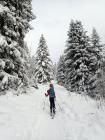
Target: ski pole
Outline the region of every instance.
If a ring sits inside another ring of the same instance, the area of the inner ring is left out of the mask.
[[[57,103],[61,111],[62,111],[62,109],[59,103],[58,104],[58,100]]]
[[[58,105],[61,111],[62,111],[62,109],[60,105],[59,106],[59,102]]]
[[[45,108],[45,103],[46,97],[43,102],[43,111]]]

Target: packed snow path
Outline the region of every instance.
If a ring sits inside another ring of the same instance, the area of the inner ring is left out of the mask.
[[[27,91],[29,93],[26,95],[14,96],[9,91],[8,95],[0,97],[0,140],[105,140],[105,108],[104,104],[100,109],[98,109],[98,105],[99,105],[97,102],[92,100],[87,97],[83,97],[74,93],[70,93],[70,94],[62,87],[55,84],[56,98],[56,114],[53,120],[50,116],[49,113],[49,100],[44,95],[48,88],[48,85],[40,85],[38,91],[33,88]]]

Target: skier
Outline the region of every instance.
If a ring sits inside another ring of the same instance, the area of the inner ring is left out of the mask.
[[[54,117],[55,111],[55,98],[56,98],[53,84],[50,84],[50,87],[48,91],[47,89],[47,95],[45,92],[45,96],[49,96],[50,106],[50,115],[52,116],[53,115]]]

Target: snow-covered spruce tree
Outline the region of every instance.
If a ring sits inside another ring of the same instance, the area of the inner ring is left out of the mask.
[[[22,81],[26,87],[27,86],[29,85],[30,73],[30,53],[26,42],[24,42],[24,49],[22,55],[22,56],[24,60],[23,66],[24,72],[22,77]]]
[[[91,69],[90,69],[94,75],[95,73],[102,65],[102,57],[103,59],[102,52],[102,46],[103,46],[100,42],[100,38],[95,28],[93,28],[91,38],[91,46],[89,52],[90,50],[91,56],[91,60],[92,58],[91,62],[92,62],[90,66]]]
[[[38,88],[37,83],[35,76],[36,63],[37,61],[36,62],[36,57],[33,55],[34,56],[30,57],[30,69],[29,73],[30,81],[30,85],[34,87],[34,88]]]
[[[100,42],[100,38],[95,28],[94,27],[92,32],[91,39],[91,47],[89,51],[90,51],[91,55],[90,61],[91,59],[90,67],[89,72],[90,70],[90,76],[88,84],[89,85],[88,90],[88,94],[92,97],[96,97],[96,96],[98,97],[103,95],[104,93],[105,87],[104,89],[105,85],[105,74],[103,66],[105,62],[104,62],[105,60],[102,54],[102,46],[103,46]]]
[[[39,83],[43,83],[50,82],[53,78],[53,65],[49,55],[48,47],[47,46],[46,41],[43,35],[41,35],[38,48],[36,53],[36,57],[35,72],[35,78],[38,84]]]
[[[35,73],[35,68],[36,64],[35,66],[36,62],[36,57],[33,55],[30,59],[30,78],[33,78],[33,76]]]
[[[54,79],[56,82],[57,78],[57,64],[56,61],[53,67],[54,73]]]
[[[90,62],[90,54],[88,50],[89,46],[90,48],[89,38],[86,34],[86,31],[84,31],[82,23],[79,21],[74,21],[72,20],[70,24],[70,27],[68,33],[68,38],[65,51],[65,83],[66,81],[65,85],[68,90],[77,91],[86,91],[87,87],[87,83],[89,75],[89,71],[88,69]]]
[[[24,43],[24,39],[25,35],[29,30],[31,28],[29,24],[29,23],[33,18],[34,17],[32,13],[31,2],[31,0],[27,0],[23,1],[19,0],[0,0],[0,65],[1,69],[0,78],[1,90],[6,88],[11,87],[13,88],[14,84],[17,87],[19,83],[20,79],[24,82],[26,78],[26,73],[25,69],[27,64],[26,62],[27,58],[27,53],[26,46]],[[14,83],[13,87],[12,84],[12,83]],[[7,85],[5,88],[4,85]],[[13,80],[16,79],[15,81]]]
[[[64,62],[64,56],[63,55],[61,56],[60,57],[57,68],[57,73],[56,78],[57,76],[57,81],[60,85],[64,86],[65,84],[65,62],[64,64],[65,60]]]

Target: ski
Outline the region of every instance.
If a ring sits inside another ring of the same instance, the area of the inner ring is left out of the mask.
[[[51,119],[54,119],[55,114],[53,112],[51,115]]]
[[[54,119],[54,116],[51,116],[51,119]]]
[[[52,115],[52,119],[54,119],[54,115]]]

